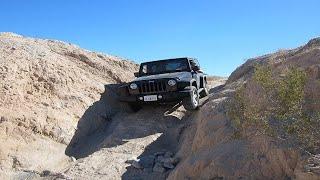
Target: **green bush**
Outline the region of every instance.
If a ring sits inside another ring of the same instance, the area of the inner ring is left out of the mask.
[[[256,64],[254,67],[255,68],[253,76],[253,80],[261,85],[265,90],[269,91],[274,87],[275,83],[273,80],[272,75],[272,68],[268,65],[263,66],[261,65]]]
[[[318,113],[312,116],[305,114],[291,122],[292,123],[287,124],[286,129],[289,134],[295,136],[299,142],[300,142],[302,147],[308,151],[313,152],[315,153],[320,151],[320,140],[319,142],[320,134],[320,130],[319,132],[320,126],[320,114]]]
[[[235,128],[237,136],[247,136],[251,134],[272,134],[268,121],[270,114],[272,106],[269,106],[269,101],[272,96],[273,95],[269,93],[274,86],[274,82],[272,78],[272,67],[268,66],[255,65],[255,69],[252,80],[245,85],[236,90],[235,94],[232,100],[231,99],[230,107],[227,113],[230,117]]]
[[[302,70],[300,70],[296,68],[291,68],[288,72],[284,78],[278,82],[278,86],[276,89],[278,92],[279,110],[277,113],[278,117],[283,119],[284,118],[292,118],[296,117],[297,118],[301,116],[302,114],[302,106],[304,98],[304,89],[306,82],[306,73]]]
[[[308,113],[303,110],[303,106],[305,95],[306,75],[305,71],[297,68],[289,68],[281,77],[276,75],[271,66],[267,65],[256,65],[252,79],[247,82],[245,86],[243,86],[236,90],[235,96],[231,99],[227,113],[230,118],[235,129],[235,137],[243,137],[255,133],[253,134],[261,133],[272,136],[278,136],[280,132],[285,132],[285,136],[289,138],[298,140],[303,147],[311,151],[319,149],[320,127],[320,115],[315,116]],[[280,122],[275,126],[270,123],[271,120]],[[317,114],[318,112],[312,113]]]

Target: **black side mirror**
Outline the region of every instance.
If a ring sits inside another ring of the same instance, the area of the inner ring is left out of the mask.
[[[139,77],[139,72],[135,72],[134,75],[135,77]]]

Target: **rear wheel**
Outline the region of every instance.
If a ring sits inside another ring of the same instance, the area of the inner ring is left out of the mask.
[[[185,98],[183,101],[183,106],[184,106],[186,110],[194,110],[198,109],[199,105],[199,95],[198,91],[196,87],[192,86],[191,89],[190,96]]]

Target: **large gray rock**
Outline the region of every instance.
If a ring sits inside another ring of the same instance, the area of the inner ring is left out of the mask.
[[[153,154],[156,156],[161,156],[165,154],[165,151],[160,151]]]
[[[155,162],[160,163],[162,163],[165,158],[163,158],[165,157],[161,155],[157,157],[155,161]]]
[[[173,155],[173,153],[169,151],[165,153],[164,156],[166,158],[171,158]]]
[[[154,167],[153,168],[153,172],[156,172],[163,173],[167,170],[160,164],[162,163],[156,163]]]
[[[165,162],[167,163],[163,163],[163,167],[170,169],[174,169],[175,166],[171,163]]]
[[[139,164],[144,168],[152,168],[154,164],[155,158],[155,156],[151,155],[147,155],[149,156],[144,156],[139,159]]]
[[[136,168],[138,169],[142,169],[143,168],[139,162],[137,161],[132,161],[131,165]]]
[[[173,158],[163,158],[161,162],[164,163],[172,163],[172,165],[175,161],[175,159]]]

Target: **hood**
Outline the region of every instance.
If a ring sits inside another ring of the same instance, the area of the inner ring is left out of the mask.
[[[157,79],[173,78],[177,78],[179,82],[180,81],[189,81],[192,77],[191,73],[189,72],[173,72],[175,73],[170,73],[160,74],[145,76],[136,78],[133,82],[138,81],[148,80]]]

